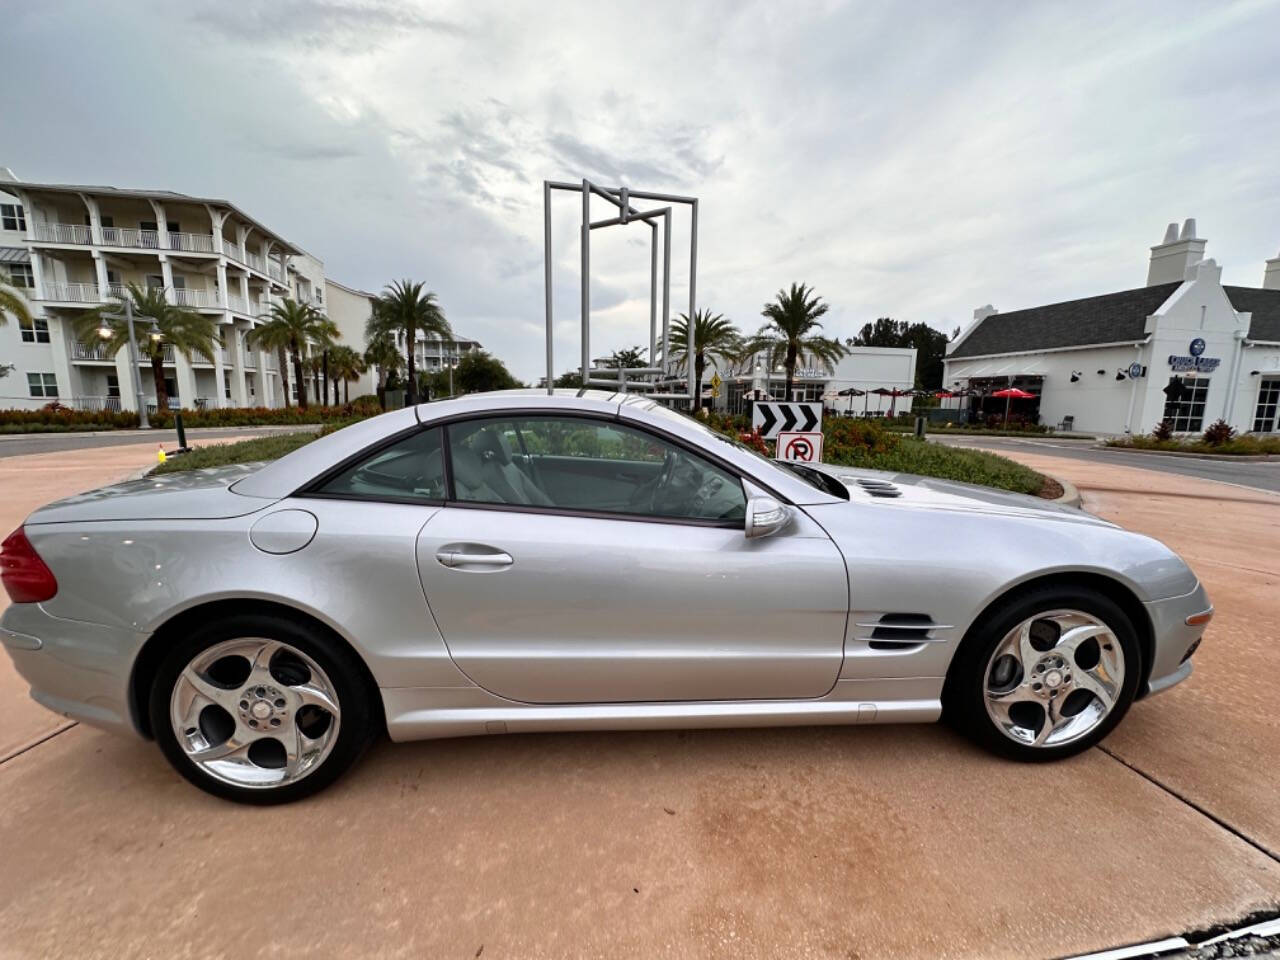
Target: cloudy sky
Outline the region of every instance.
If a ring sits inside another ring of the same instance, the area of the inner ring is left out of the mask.
[[[543,366],[542,179],[588,179],[701,198],[698,300],[753,331],[763,302],[793,279],[813,284],[831,303],[827,332],[845,337],[879,315],[929,323],[948,331],[987,301],[1004,310],[1137,286],[1166,223],[1194,215],[1229,283],[1259,285],[1265,259],[1280,252],[1280,12],[1277,2],[1035,3],[676,2],[400,3],[354,0],[43,2],[6,5],[0,161],[24,179],[162,188],[229,199],[324,260],[330,277],[371,291],[400,276],[423,280],[438,293],[457,331],[482,341],[526,380]],[[648,228],[632,225],[593,236],[593,354],[647,338]],[[568,193],[556,201],[557,372],[572,367],[578,348],[576,207]],[[673,247],[673,303],[687,305],[687,226],[678,220]]]

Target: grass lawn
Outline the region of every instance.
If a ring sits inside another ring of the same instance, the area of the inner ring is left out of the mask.
[[[300,432],[260,437],[228,444],[222,444],[194,447],[190,453],[171,458],[153,470],[152,476],[182,471],[277,459],[297,449],[314,440],[320,435],[316,432]]]
[[[1061,494],[1061,487],[1037,472],[1006,457],[982,451],[962,449],[927,442],[910,437],[883,449],[855,446],[827,446],[825,462],[874,469],[909,473],[989,486],[1026,494],[1055,497]]]

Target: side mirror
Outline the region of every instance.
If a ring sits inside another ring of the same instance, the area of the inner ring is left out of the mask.
[[[772,497],[766,496],[757,496],[749,499],[746,506],[745,525],[745,536],[749,539],[765,537],[774,534],[786,526],[790,519],[790,514],[787,507]]]

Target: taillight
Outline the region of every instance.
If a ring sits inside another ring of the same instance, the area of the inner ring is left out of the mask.
[[[57,591],[57,583],[53,574],[37,553],[25,535],[24,529],[20,526],[7,537],[0,546],[0,578],[13,603],[43,602],[54,597]]]

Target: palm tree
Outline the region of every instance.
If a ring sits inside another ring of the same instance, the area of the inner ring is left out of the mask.
[[[367,347],[363,358],[366,365],[376,367],[378,372],[377,391],[379,403],[385,406],[385,395],[388,373],[401,367],[404,359],[396,345],[394,334],[387,332],[378,332],[375,325],[376,317],[371,315],[366,326]]]
[[[10,315],[16,317],[20,324],[33,324],[33,316],[26,300],[16,288],[7,283],[0,282],[0,326],[6,325]]]
[[[337,383],[341,381],[343,389],[343,403],[349,403],[349,384],[363,375],[366,369],[364,358],[354,349],[345,345],[331,348],[329,360],[330,371],[334,378],[335,406],[337,402]]]
[[[290,407],[290,393],[287,350],[292,340],[292,331],[286,326],[268,322],[251,330],[246,337],[246,343],[255,345],[266,350],[275,350],[277,357],[285,408]]]
[[[424,284],[404,279],[388,285],[377,302],[369,323],[375,326],[375,333],[388,332],[405,337],[407,362],[407,399],[410,404],[417,404],[418,390],[414,355],[417,333],[421,331],[442,340],[452,340],[453,334],[434,293],[424,289]]]
[[[298,406],[304,410],[308,406],[305,379],[303,373],[304,355],[308,346],[315,343],[330,342],[338,336],[336,324],[310,304],[303,304],[287,298],[281,303],[274,304],[269,312],[261,317],[265,322],[251,331],[250,336],[262,346],[286,346],[293,358],[294,375],[298,388]],[[287,405],[288,385],[282,362],[282,378]]]
[[[780,289],[773,302],[765,304],[761,314],[768,320],[747,344],[752,353],[767,351],[770,369],[782,360],[786,373],[786,400],[791,400],[795,368],[799,360],[816,361],[830,367],[849,353],[849,348],[835,339],[819,335],[822,325],[819,319],[827,313],[828,305],[806,284],[792,283],[789,291]]]
[[[693,318],[695,390],[695,408],[701,406],[702,381],[708,357],[723,363],[729,362],[741,351],[742,339],[737,328],[720,314],[712,314],[706,309],[695,310]],[[680,362],[688,362],[690,317],[681,313],[672,323],[668,353],[670,359]]]
[[[213,318],[172,304],[166,298],[164,289],[159,287],[143,287],[136,283],[128,283],[125,294],[132,303],[139,354],[149,361],[153,373],[157,410],[164,411],[169,407],[164,374],[165,347],[170,346],[190,363],[196,355],[212,362],[218,339],[217,323]],[[124,308],[124,299],[118,299],[87,312],[73,322],[77,337],[82,340],[90,340],[106,329],[105,346],[108,354],[114,356],[129,345],[128,321],[120,315]]]

